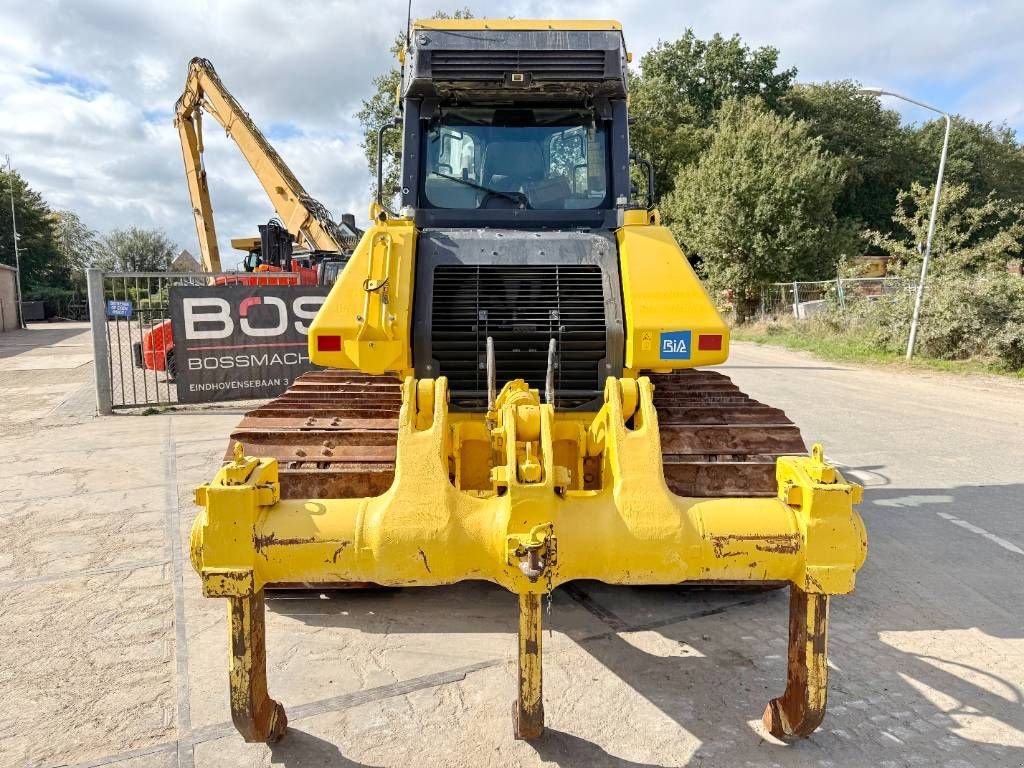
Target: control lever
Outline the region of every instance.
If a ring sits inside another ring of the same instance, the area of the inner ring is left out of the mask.
[[[556,340],[552,337],[549,341],[547,365],[545,384],[545,402],[550,405],[555,406],[554,372],[556,361]]]

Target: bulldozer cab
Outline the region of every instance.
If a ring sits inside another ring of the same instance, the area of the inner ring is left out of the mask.
[[[486,34],[469,35],[444,23],[416,22],[404,74],[402,204],[416,211],[416,224],[421,227],[614,228],[621,225],[629,191],[628,135],[626,109],[626,48],[621,30],[607,22],[592,30],[541,31],[529,29],[489,29]]]
[[[608,161],[608,129],[587,106],[552,107],[544,106],[511,107],[498,105],[479,107],[445,107],[426,124],[422,204],[432,209],[465,210],[521,210],[570,211],[609,207]]]

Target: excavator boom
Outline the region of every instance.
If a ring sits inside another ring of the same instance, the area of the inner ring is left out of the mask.
[[[202,112],[212,116],[233,140],[250,166],[273,205],[282,223],[303,248],[312,251],[340,253],[354,245],[354,239],[334,222],[325,206],[310,195],[234,96],[228,90],[208,60],[197,56],[190,63],[185,87],[175,106],[175,122],[180,137],[187,180],[204,268],[212,272],[222,271],[203,156]]]

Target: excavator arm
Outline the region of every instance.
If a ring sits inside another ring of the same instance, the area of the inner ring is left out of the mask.
[[[184,90],[176,104],[175,122],[180,137],[187,180],[204,268],[212,272],[222,271],[203,156],[202,112],[210,113],[235,142],[270,199],[281,222],[301,246],[311,251],[342,252],[346,238],[340,227],[333,221],[324,205],[309,195],[287,165],[232,94],[227,89],[208,60],[197,57],[191,60]]]

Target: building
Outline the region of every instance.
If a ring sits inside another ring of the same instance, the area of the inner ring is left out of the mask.
[[[0,263],[0,332],[6,331],[18,328],[18,321],[16,297],[16,270],[12,267]]]
[[[184,249],[171,261],[171,270],[176,272],[195,273],[203,272],[200,264],[192,254],[188,250]]]

